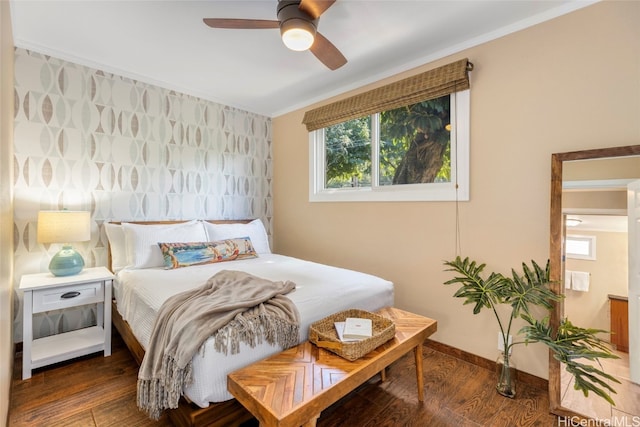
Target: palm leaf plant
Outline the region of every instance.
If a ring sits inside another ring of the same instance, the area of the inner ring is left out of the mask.
[[[572,324],[568,319],[563,319],[556,331],[549,324],[549,315],[538,321],[531,310],[535,306],[551,311],[554,303],[564,297],[555,293],[550,288],[549,261],[544,269],[532,260],[530,266],[522,262],[523,275],[512,269],[510,277],[492,271],[485,279],[482,274],[486,264],[479,264],[467,258],[463,259],[459,256],[453,261],[446,261],[447,271],[456,272],[456,277],[447,281],[444,285],[457,284],[461,286],[453,296],[464,299],[464,304],[473,304],[473,314],[477,314],[484,309],[491,309],[498,323],[503,343],[503,369],[500,375],[497,388],[499,393],[512,398],[515,392],[513,379],[510,375],[510,365],[509,356],[514,345],[540,342],[550,348],[555,358],[566,366],[566,370],[574,377],[574,388],[583,392],[586,397],[590,391],[615,405],[610,393],[616,393],[609,382],[620,383],[616,378],[604,372],[599,362],[599,358],[617,358],[597,335],[606,331],[598,329],[585,329]],[[525,338],[520,341],[510,341],[512,323],[515,318],[522,318],[527,324],[517,332]],[[510,314],[508,318],[497,309],[502,305],[510,306]],[[581,363],[580,360],[595,362],[591,364]]]

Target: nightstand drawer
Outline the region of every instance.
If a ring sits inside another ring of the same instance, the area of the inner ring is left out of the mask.
[[[33,313],[60,309],[101,302],[104,302],[104,293],[103,282],[91,282],[79,284],[50,288],[45,288],[33,291]]]

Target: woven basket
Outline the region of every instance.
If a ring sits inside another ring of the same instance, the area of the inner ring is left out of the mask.
[[[310,326],[309,337],[309,341],[317,346],[328,350],[350,361],[353,361],[365,355],[395,336],[395,325],[391,320],[377,314],[362,310],[356,309],[350,309],[331,315],[314,323]],[[334,323],[345,321],[347,317],[366,318],[372,320],[372,337],[363,339],[359,341],[345,342],[340,341],[337,334]]]

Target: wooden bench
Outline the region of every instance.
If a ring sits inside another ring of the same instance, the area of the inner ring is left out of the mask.
[[[351,362],[333,353],[306,342],[236,371],[228,375],[227,388],[236,399],[259,420],[261,427],[282,426],[296,427],[301,426],[315,426],[321,412],[378,373],[410,351],[414,351],[419,401],[424,401],[422,361],[422,343],[437,330],[437,324],[435,320],[394,308],[385,308],[377,312],[395,322],[396,333],[394,338],[358,360]]]

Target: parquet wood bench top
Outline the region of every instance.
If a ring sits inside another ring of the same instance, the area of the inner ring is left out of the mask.
[[[423,401],[422,350],[422,342],[437,330],[437,322],[432,319],[394,308],[383,308],[376,313],[393,320],[396,327],[396,333],[394,338],[356,361],[351,362],[324,349],[319,348],[308,341],[297,346],[229,374],[227,381],[227,388],[235,398],[259,420],[261,427],[280,426],[287,427],[314,426],[321,412],[347,394],[410,351],[414,350],[419,401]]]

